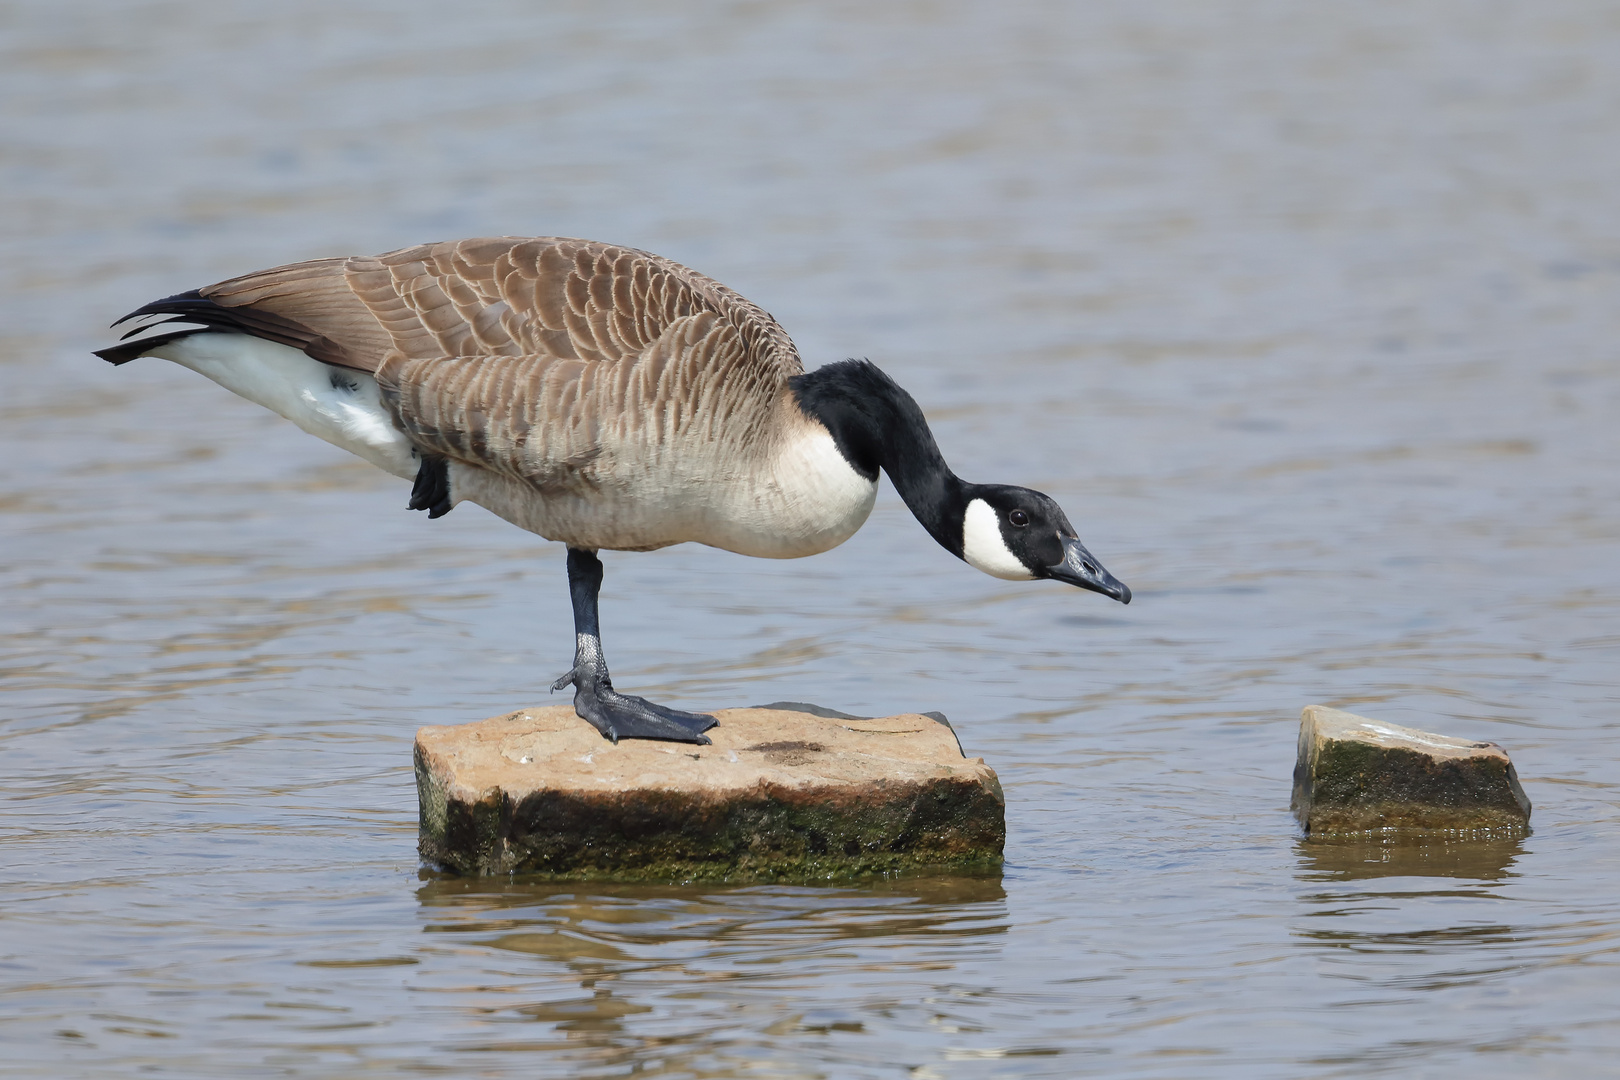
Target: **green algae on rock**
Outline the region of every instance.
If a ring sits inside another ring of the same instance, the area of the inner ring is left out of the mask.
[[[1307,706],[1302,713],[1291,809],[1311,836],[1381,830],[1417,834],[1479,832],[1494,835],[1521,834],[1527,830],[1531,807],[1507,753],[1498,744],[1453,738],[1373,720],[1326,706]]]
[[[708,747],[633,739],[609,744],[565,706],[526,710],[466,725],[420,728],[415,745],[422,856],[436,865],[468,875],[523,873],[573,879],[783,881],[836,878],[928,868],[973,872],[999,869],[1005,838],[1005,802],[995,773],[980,759],[965,759],[949,726],[919,713],[867,720],[777,707],[719,710]]]

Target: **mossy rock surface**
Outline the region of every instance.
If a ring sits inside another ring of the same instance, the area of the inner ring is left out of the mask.
[[[774,707],[718,711],[709,747],[627,739],[611,745],[564,706],[527,710],[463,726],[421,728],[415,748],[422,856],[440,867],[471,875],[522,873],[562,878],[661,881],[805,881],[935,868],[957,872],[990,872],[999,868],[1005,839],[1005,804],[996,775],[981,759],[965,759],[948,724],[923,714],[868,719]]]
[[[1531,808],[1507,752],[1494,743],[1464,740],[1382,722],[1324,706],[1309,706],[1302,714],[1292,807],[1305,830],[1313,835],[1391,831],[1414,834],[1455,833],[1511,834],[1527,832]]]

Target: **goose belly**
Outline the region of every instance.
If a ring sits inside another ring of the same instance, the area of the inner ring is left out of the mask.
[[[298,349],[243,334],[204,331],[154,347],[148,354],[166,359],[204,375],[233,392],[287,418],[307,432],[344,449],[397,476],[413,479],[418,467],[414,449],[383,408],[375,379],[369,374],[336,367],[314,360]]]
[[[589,481],[568,490],[543,490],[517,479],[472,466],[450,465],[451,498],[475,502],[517,525],[552,540],[590,549],[647,550],[684,542],[695,542],[755,557],[796,558],[828,550],[848,539],[868,519],[878,486],[852,469],[823,428],[807,426],[767,455],[751,456],[716,444],[679,454],[666,447],[638,447],[634,453],[604,453],[594,464]]]

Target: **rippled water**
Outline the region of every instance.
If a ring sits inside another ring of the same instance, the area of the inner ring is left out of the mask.
[[[802,4],[0,3],[0,778],[0,1074],[895,1077],[1599,1075],[1620,1053],[1620,755],[1615,742],[1620,686],[1620,15],[1611,4],[952,3]],[[1128,609],[1071,589],[998,583],[932,546],[889,491],[863,532],[833,554],[777,564],[697,548],[608,557],[603,620],[619,684],[691,708],[797,698],[859,713],[942,708],[1005,782],[1010,835],[1003,876],[836,887],[566,887],[440,877],[418,866],[409,743],[417,725],[463,722],[539,701],[572,650],[561,552],[469,506],[432,524],[404,510],[404,486],[170,364],[100,365],[106,322],[143,301],[275,262],[485,233],[581,235],[651,248],[725,281],[777,314],[811,362],[870,355],[918,396],[959,473],[1049,489],[1138,599]],[[1524,841],[1405,848],[1303,842],[1286,810],[1298,710],[1313,701],[1508,746],[1536,807]]]

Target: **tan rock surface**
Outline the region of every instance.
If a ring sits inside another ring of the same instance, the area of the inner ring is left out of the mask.
[[[1506,751],[1496,744],[1445,736],[1375,720],[1325,706],[1307,706],[1302,713],[1291,808],[1310,835],[1392,830],[1420,833],[1467,831],[1524,832],[1532,809]]]
[[[462,873],[536,872],[561,876],[672,880],[816,877],[923,867],[989,868],[999,863],[1005,836],[1004,802],[995,773],[980,759],[965,759],[949,726],[920,713],[873,719],[827,717],[778,708],[719,709],[708,747],[637,739],[609,743],[565,705],[525,710],[467,725],[420,728],[415,746],[423,856]]]

